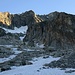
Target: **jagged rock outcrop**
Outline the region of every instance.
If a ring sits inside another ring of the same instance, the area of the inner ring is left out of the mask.
[[[8,12],[2,12],[4,13],[0,12],[0,22],[8,26],[12,25],[11,24],[11,19],[12,17],[10,13]]]
[[[30,26],[29,26],[25,39],[24,37],[24,42],[28,42],[29,45],[33,45],[31,44],[35,45],[36,43],[43,44],[46,46],[49,46],[56,49],[75,49],[74,45],[75,47],[75,16],[73,15],[67,14],[63,12],[53,12],[49,17],[49,19],[40,23],[34,24]]]
[[[36,15],[32,10],[28,11],[24,12],[26,13],[18,14],[14,14],[13,17],[12,21],[12,25],[19,27],[23,25],[23,26],[27,25],[31,25],[42,21],[42,19],[37,16]]]
[[[50,13],[46,15],[36,15],[39,17],[44,21],[47,20],[51,20],[56,19],[59,14],[57,13],[61,13],[60,12],[55,11],[55,12]],[[66,13],[65,14],[67,13],[63,12],[62,13]]]

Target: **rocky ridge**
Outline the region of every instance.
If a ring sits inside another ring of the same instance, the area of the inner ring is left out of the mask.
[[[0,22],[3,27],[12,28],[13,29],[15,27],[21,27],[22,26],[34,24],[42,21],[42,19],[35,14],[32,10],[28,11],[27,11],[21,14],[11,14],[8,12],[0,12]]]

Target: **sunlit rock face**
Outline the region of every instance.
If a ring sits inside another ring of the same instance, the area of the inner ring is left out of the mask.
[[[0,22],[8,26],[12,25],[11,24],[11,14],[8,12],[0,12]]]
[[[24,42],[28,42],[28,44],[34,45],[35,43],[44,44],[45,46],[49,46],[56,49],[75,49],[75,16],[73,15],[62,12],[54,12],[52,13],[44,16],[46,17],[47,15],[47,19],[45,18],[43,19],[42,17],[43,20],[44,21],[36,24],[32,24],[34,25],[29,26],[26,36],[24,39]]]

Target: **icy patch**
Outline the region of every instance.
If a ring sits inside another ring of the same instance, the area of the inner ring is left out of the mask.
[[[8,29],[1,27],[0,28],[3,28],[6,32],[6,33],[10,32],[11,33],[21,33],[25,34],[27,32],[28,26],[21,26],[20,28],[14,27],[14,30]]]

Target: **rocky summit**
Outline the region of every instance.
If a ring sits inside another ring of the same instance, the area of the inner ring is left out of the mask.
[[[45,65],[44,69],[46,66],[54,68],[56,67],[63,68],[75,68],[75,35],[75,15],[70,14],[63,12],[57,12],[57,11],[50,13],[46,15],[38,15],[34,13],[35,12],[31,10],[20,14],[11,14],[8,12],[0,12],[0,71],[3,71],[11,69],[11,66],[20,66],[33,64],[34,63],[30,62],[34,57],[39,57],[43,56],[44,59],[48,58],[50,56],[56,57],[60,57],[60,59],[56,61],[53,61],[48,64],[43,64]],[[45,56],[46,54],[46,58]]]

